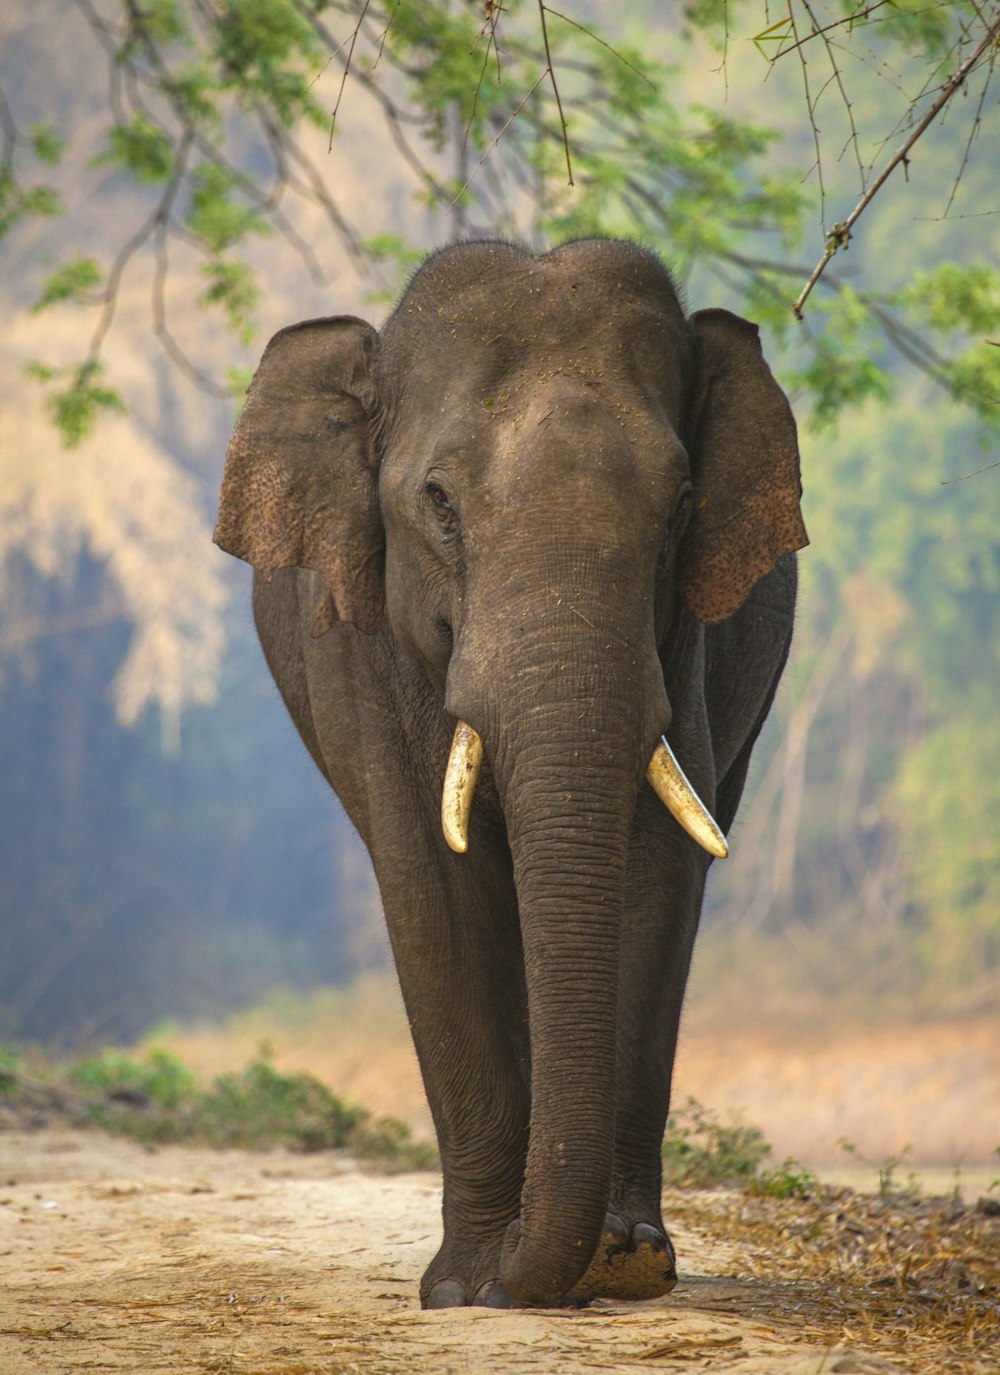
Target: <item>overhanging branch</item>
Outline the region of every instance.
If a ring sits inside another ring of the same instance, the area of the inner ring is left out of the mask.
[[[985,55],[1000,42],[1000,14],[988,27],[979,44],[943,86],[937,98],[873,183],[864,193],[847,219],[835,224],[827,236],[825,251],[791,308],[797,319],[802,320],[804,305],[830,260],[840,248],[847,248],[853,227],[893,172],[901,163],[905,164],[913,147],[947,105]]]

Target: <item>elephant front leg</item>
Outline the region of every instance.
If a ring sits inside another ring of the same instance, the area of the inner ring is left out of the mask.
[[[438,1138],[444,1185],[442,1245],[421,1280],[420,1301],[426,1309],[470,1305],[510,1307],[510,1300],[499,1280],[501,1243],[509,1225],[519,1214],[529,1119],[529,1069],[523,968],[513,884],[500,863],[473,866],[472,857],[440,856],[434,867],[442,871],[425,884],[415,884],[412,864],[405,874],[393,871],[395,860],[376,866],[404,1001]]]
[[[661,1217],[662,1149],[681,1009],[708,866],[703,853],[651,799],[642,797],[639,804],[631,849],[621,956],[614,1170],[605,1227],[594,1259],[573,1293],[580,1298],[602,1297],[633,1301],[663,1296],[675,1286],[677,1278],[675,1250]]]

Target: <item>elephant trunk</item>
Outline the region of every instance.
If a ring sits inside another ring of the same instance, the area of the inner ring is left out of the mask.
[[[527,991],[531,1065],[531,1122],[519,1215],[504,1239],[499,1276],[513,1299],[542,1306],[568,1295],[597,1250],[609,1200],[613,1160],[619,955],[628,844],[637,795],[655,744],[671,718],[656,650],[648,592],[601,556],[586,549],[546,559],[522,587],[508,579],[498,600],[485,576],[470,593],[449,666],[445,700],[447,713],[482,738],[506,825],[518,902]],[[608,605],[606,586],[618,585],[622,604]],[[474,755],[462,765],[474,787]]]
[[[574,703],[571,708],[536,709],[532,729],[521,728],[509,750],[500,749],[494,765],[507,823],[518,896],[528,996],[531,1055],[531,1120],[520,1218],[506,1235],[500,1275],[511,1296],[522,1303],[549,1304],[566,1295],[585,1270],[598,1243],[608,1203],[612,1167],[619,948],[629,827],[642,774],[635,721],[603,720],[598,732]]]

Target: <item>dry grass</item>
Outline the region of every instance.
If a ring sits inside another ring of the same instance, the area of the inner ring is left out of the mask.
[[[969,1207],[954,1199],[928,1199],[912,1193],[862,1196],[848,1190],[824,1190],[808,1199],[778,1199],[738,1193],[670,1197],[666,1209],[695,1229],[732,1243],[742,1271],[755,1281],[726,1300],[726,1309],[794,1326],[807,1338],[830,1345],[857,1343],[928,1375],[995,1375],[1000,1349],[1000,1205],[985,1201]]]

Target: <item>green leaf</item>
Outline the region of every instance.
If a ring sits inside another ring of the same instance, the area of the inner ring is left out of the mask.
[[[909,285],[894,299],[910,309],[915,316],[934,330],[942,332],[961,330],[970,334],[990,334],[997,331],[1000,320],[1000,270],[984,262],[965,264],[949,261],[940,264],[930,271],[915,271]]]
[[[31,130],[31,140],[34,153],[38,160],[49,165],[58,165],[67,142],[50,126],[43,124],[35,124]]]
[[[390,265],[395,269],[392,282],[384,288],[366,293],[366,300],[375,303],[391,305],[404,287],[409,277],[425,256],[423,250],[413,248],[405,239],[398,235],[390,233],[383,233],[364,240],[362,246],[367,255],[375,262]]]
[[[191,42],[191,37],[183,7],[175,0],[144,0],[142,7],[132,7],[130,17],[140,30],[143,36],[153,43],[165,45],[178,42]]]
[[[822,330],[815,343],[813,355],[807,365],[792,376],[792,384],[807,387],[812,403],[810,418],[813,428],[819,430],[831,426],[845,407],[854,407],[869,399],[887,401],[893,392],[891,375],[879,360],[884,346],[870,308],[858,293],[848,286],[841,286],[835,295],[816,303],[815,316],[822,318]]]
[[[103,368],[98,362],[87,362],[75,368],[55,369],[40,363],[29,363],[25,370],[28,375],[45,384],[50,384],[62,377],[69,377],[69,384],[62,389],[51,391],[45,402],[66,447],[73,448],[91,434],[101,411],[125,413],[126,407],[119,393],[101,383]]]
[[[108,150],[95,159],[95,165],[112,165],[120,167],[137,181],[144,184],[156,184],[165,182],[173,172],[175,164],[175,149],[172,140],[162,128],[143,113],[138,113],[130,122],[116,124],[108,133]]]
[[[213,253],[220,253],[240,241],[247,233],[268,234],[271,227],[251,207],[235,198],[238,188],[232,176],[216,164],[207,163],[199,166],[192,175],[193,188],[185,220],[188,227],[193,233],[202,238]]]
[[[15,177],[12,167],[8,165],[0,165],[0,240],[19,222],[33,215],[49,218],[55,217],[64,213],[64,206],[60,196],[53,188],[41,184],[24,188]]]
[[[198,62],[185,67],[170,77],[161,81],[161,88],[170,99],[184,123],[218,141],[221,137],[224,127],[224,118],[218,103],[218,84],[209,68]]]
[[[30,310],[36,314],[53,304],[70,301],[78,304],[86,302],[88,295],[102,282],[102,274],[95,259],[76,257],[62,265],[46,279],[39,296]]]
[[[259,299],[259,290],[254,272],[247,265],[233,260],[219,258],[203,266],[201,273],[209,279],[209,285],[197,301],[202,307],[219,306],[224,311],[229,326],[243,343],[249,343],[253,336],[255,324],[253,313]]]
[[[253,369],[232,366],[227,369],[227,385],[232,396],[240,401],[241,406],[244,397],[249,388],[253,375]]]
[[[282,126],[289,128],[303,116],[323,125],[329,119],[311,91],[313,77],[328,60],[328,53],[321,47],[311,26],[297,5],[285,0],[223,0],[214,27],[215,59],[220,70],[222,87],[235,91],[246,109],[261,100],[269,106]]]

